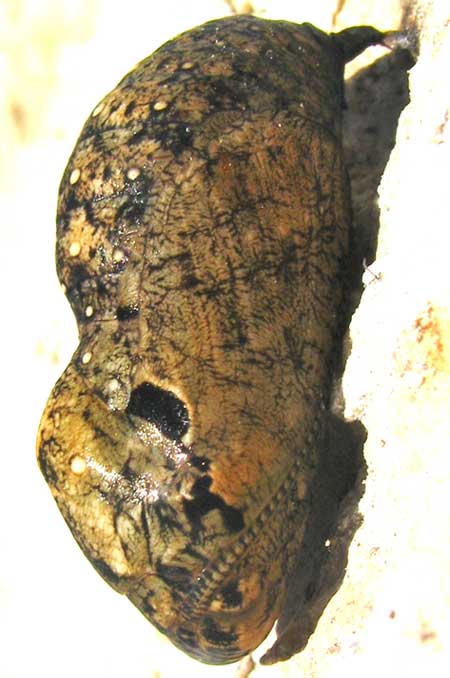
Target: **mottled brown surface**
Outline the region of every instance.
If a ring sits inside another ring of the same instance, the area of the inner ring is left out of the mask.
[[[309,26],[237,17],[204,25],[167,44],[133,70],[94,111],[84,128],[62,180],[58,211],[57,270],[78,321],[81,344],[53,392],[42,420],[38,445],[40,465],[61,510],[82,549],[108,582],[131,599],[177,646],[204,662],[226,663],[244,656],[263,640],[281,611],[288,582],[310,510],[310,487],[319,463],[316,439],[329,401],[332,370],[341,325],[350,227],[348,188],[340,141],[343,52],[378,41],[382,35],[370,29],[333,39]]]

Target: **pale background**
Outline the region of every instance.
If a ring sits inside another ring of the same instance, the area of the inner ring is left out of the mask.
[[[124,0],[0,0],[0,287],[2,295],[1,366],[2,429],[0,503],[0,678],[66,678],[167,677],[182,674],[199,676],[235,676],[236,667],[207,667],[188,659],[162,638],[129,602],[106,586],[82,555],[61,518],[35,463],[34,449],[37,426],[45,401],[76,345],[76,327],[54,271],[54,219],[58,182],[83,122],[99,99],[138,61],[178,33],[204,21],[231,13],[228,3],[217,0]],[[285,665],[255,670],[257,676],[390,676],[416,673],[444,676],[448,667],[450,588],[448,417],[435,415],[448,400],[448,258],[448,222],[434,206],[432,219],[423,204],[438,206],[448,188],[448,115],[449,11],[445,1],[423,3],[422,18],[427,46],[422,68],[414,70],[418,112],[401,128],[408,166],[418,171],[392,185],[384,182],[383,202],[389,202],[391,192],[403,196],[403,204],[388,208],[402,214],[407,201],[408,223],[396,231],[397,240],[413,235],[415,249],[389,248],[398,276],[379,305],[391,309],[388,336],[375,326],[374,312],[361,306],[356,321],[378,346],[380,330],[386,353],[367,358],[364,346],[351,356],[360,380],[348,381],[348,413],[361,415],[374,428],[387,411],[399,410],[399,421],[389,420],[383,439],[387,441],[381,471],[376,436],[367,452],[370,472],[362,509],[367,518],[353,545],[346,584],[333,601],[306,652]],[[363,21],[384,29],[398,26],[401,2],[352,3],[360,9],[346,17],[348,2],[259,1],[252,5],[261,16],[311,22],[328,31],[335,13],[340,27]],[[386,403],[397,386],[381,375],[385,357],[413,381],[406,383],[406,401]],[[423,327],[437,326],[437,337],[423,357],[407,352],[422,340],[416,337],[419,317]],[[412,289],[418,290],[411,305],[391,293]],[[425,413],[416,397],[425,382],[432,385],[421,397],[431,399]],[[418,206],[409,199],[421,192],[425,179],[430,185]],[[389,257],[381,242],[381,256],[389,282]],[[433,24],[440,26],[439,40],[433,39]],[[413,249],[428,255],[415,262]],[[435,240],[435,250],[426,253],[430,238]],[[416,181],[425,166],[425,177]]]

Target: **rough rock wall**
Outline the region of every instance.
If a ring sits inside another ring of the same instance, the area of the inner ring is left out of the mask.
[[[368,432],[364,453],[368,469],[365,493],[359,508],[365,519],[351,547],[346,581],[335,600],[341,611],[349,599],[346,615],[362,620],[353,663],[368,675],[426,671],[435,676],[445,675],[448,666],[450,589],[448,584],[450,522],[447,496],[449,472],[448,451],[450,429],[447,414],[450,391],[450,339],[449,290],[446,255],[448,217],[443,203],[450,167],[449,131],[450,81],[447,74],[450,55],[450,14],[447,2],[399,3],[405,23],[417,27],[420,47],[417,63],[409,72],[409,102],[400,115],[394,147],[379,186],[380,227],[375,258],[364,278],[367,285],[351,325],[352,348],[343,381],[347,416],[360,418]],[[353,4],[346,2],[339,20],[347,21]]]

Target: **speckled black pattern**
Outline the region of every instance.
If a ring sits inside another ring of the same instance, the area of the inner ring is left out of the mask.
[[[201,661],[215,664],[233,662],[255,648],[270,630],[281,609],[292,564],[299,547],[310,508],[309,488],[317,466],[316,439],[329,398],[331,371],[341,312],[350,222],[349,192],[342,157],[340,134],[344,61],[384,36],[365,26],[330,37],[309,25],[236,17],[207,23],[174,39],[136,67],[94,110],[83,129],[61,183],[57,221],[57,270],[79,324],[80,345],[49,399],[41,424],[38,445],[39,463],[58,504],[78,543],[101,575],[128,598],[179,647]]]

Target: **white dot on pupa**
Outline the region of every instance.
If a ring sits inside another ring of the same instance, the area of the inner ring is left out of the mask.
[[[70,467],[72,472],[76,475],[81,475],[85,472],[87,467],[86,461],[82,456],[76,455],[70,460]]]
[[[104,105],[105,104],[101,103],[93,110],[92,115],[92,117],[95,117],[99,115],[102,111],[104,107]]]
[[[88,364],[92,358],[92,352],[90,351],[86,351],[82,356],[81,360],[83,364]]]
[[[69,254],[71,257],[75,257],[79,255],[81,250],[81,246],[79,242],[72,242],[69,248]]]
[[[125,260],[125,253],[122,249],[118,248],[113,251],[113,260],[115,263],[119,263]]]
[[[76,168],[71,173],[69,179],[69,183],[72,185],[76,184],[78,181],[81,175],[81,173],[80,169]]]
[[[127,173],[127,178],[132,181],[138,178],[140,174],[140,170],[137,168],[131,168]]]

